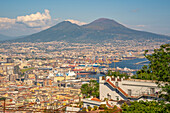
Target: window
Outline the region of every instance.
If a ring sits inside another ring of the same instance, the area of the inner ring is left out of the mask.
[[[151,88],[150,90],[151,94],[154,94],[155,92],[155,88]]]
[[[111,96],[108,92],[107,97],[109,101],[111,98]]]
[[[131,89],[128,89],[128,94],[130,97],[132,93]]]
[[[116,87],[118,87],[118,82],[115,83]]]
[[[119,96],[116,96],[116,99],[119,100]]]

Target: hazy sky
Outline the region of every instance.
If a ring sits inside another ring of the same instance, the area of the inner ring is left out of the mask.
[[[3,34],[11,36],[28,35],[50,27],[51,26],[56,24],[61,21],[68,20],[74,23],[81,25],[91,22],[99,18],[106,18],[113,19],[128,27],[144,31],[148,31],[156,33],[170,35],[170,0],[0,0],[0,34]]]

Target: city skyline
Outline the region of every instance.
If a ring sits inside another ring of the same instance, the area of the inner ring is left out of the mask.
[[[170,15],[168,13],[170,9],[168,6],[170,3],[168,0],[160,1],[162,0],[153,1],[155,0],[146,1],[148,0],[137,1],[133,0],[125,1],[108,0],[107,2],[103,0],[98,1],[96,0],[91,1],[89,0],[81,0],[83,1],[76,0],[72,1],[64,0],[60,1],[56,0],[46,1],[39,1],[41,0],[33,1],[32,0],[26,1],[22,1],[18,0],[14,1],[7,0],[5,1],[1,1],[0,10],[0,34],[11,36],[29,35],[40,31],[48,28],[62,21],[67,20],[80,25],[86,24],[99,18],[107,18],[115,20],[128,27],[133,29],[167,35],[170,35],[169,29],[170,29],[169,19]]]

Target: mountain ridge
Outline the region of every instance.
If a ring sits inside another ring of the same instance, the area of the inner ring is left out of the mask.
[[[17,39],[11,41],[18,42],[40,42],[57,41],[61,41],[81,43],[81,42],[86,43],[90,43],[88,42],[95,43],[102,43],[103,41],[108,42],[113,41],[113,39],[127,40],[131,40],[136,39],[136,40],[143,39],[143,40],[150,39],[170,39],[170,36],[161,35],[153,33],[142,31],[134,30],[124,26],[117,22],[113,20],[105,18],[100,18],[88,24],[80,26],[76,24],[74,24],[68,21],[64,21],[57,24],[47,29],[31,35],[27,36],[26,37]]]

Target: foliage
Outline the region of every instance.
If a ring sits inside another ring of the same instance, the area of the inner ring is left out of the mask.
[[[86,110],[85,106],[82,110],[82,111],[86,111]]]
[[[145,53],[146,58],[151,62],[149,65],[149,70],[150,68],[154,76],[155,74],[157,78],[157,79],[159,82],[159,87],[161,87],[163,92],[166,92],[166,94],[161,94],[161,98],[162,97],[168,101],[170,102],[170,44],[165,44],[160,47],[160,49],[155,49],[153,54],[151,55],[146,55],[147,51]],[[160,81],[166,82],[163,86]]]
[[[150,61],[149,68],[153,74],[157,76],[158,81],[162,81],[167,82],[167,79],[170,83],[169,72],[170,74],[170,66],[169,68],[170,64],[170,44],[167,44],[163,45],[159,48],[161,49],[155,49],[153,54],[151,55],[146,55],[148,51],[145,51],[145,57]]]
[[[108,101],[108,98],[104,98],[104,101]]]
[[[96,106],[94,106],[94,111],[98,109],[98,107]]]
[[[22,67],[25,68],[29,68],[26,66]]]
[[[32,66],[31,68],[21,69],[22,74],[23,73],[32,69],[34,69]]]
[[[92,96],[96,96],[98,99],[99,95],[99,83],[96,83],[98,82],[94,80],[90,80],[89,84],[83,84],[81,87],[81,93],[86,95],[87,97]]]
[[[6,98],[5,97],[1,97],[0,100],[1,101],[2,100],[6,100]]]
[[[170,82],[170,44],[166,44],[161,46],[160,47],[159,49],[155,49],[153,54],[147,54],[148,52],[148,50],[146,50],[144,56],[145,54],[145,56],[150,62],[148,66],[143,66],[143,68],[137,72],[137,76],[133,76],[133,78],[148,80],[157,80],[158,82],[158,86],[161,87],[163,92],[165,92],[167,92],[163,94],[163,93],[161,95],[165,100],[170,101],[170,84],[169,86]],[[163,84],[161,83],[164,82]]]
[[[137,71],[137,75],[135,75],[131,78],[137,79],[150,80],[156,80],[157,79],[156,75],[154,75],[152,74],[150,68],[149,70],[148,66],[144,65],[141,70]]]
[[[108,109],[108,108],[103,111],[98,112],[100,113],[121,113],[121,111],[122,110],[118,109],[119,108],[115,105],[112,109]]]
[[[99,109],[104,109],[106,106],[106,104],[101,104],[99,107]]]
[[[88,111],[91,111],[92,107],[90,106],[88,106]]]
[[[101,111],[98,113],[121,113],[121,111],[119,110],[115,110],[109,109],[107,110]]]
[[[129,76],[125,73],[121,73],[118,71],[113,72],[110,70],[109,70],[107,75],[105,76],[111,76],[123,78],[124,76],[126,80]]]
[[[114,105],[113,110],[117,110],[118,109],[116,105]]]
[[[170,112],[169,109],[169,104],[160,103],[155,101],[145,101],[147,102],[141,101],[138,102],[137,101],[131,102],[131,106],[128,106],[125,102],[121,107],[123,111],[123,113],[140,113],[138,112],[143,113],[154,113],[152,112],[156,113],[154,112],[159,113],[166,113]]]
[[[63,108],[62,111],[66,111],[66,108]]]
[[[104,110],[108,110],[108,107],[104,107]]]
[[[83,107],[81,106],[83,105],[79,105],[79,108]]]

